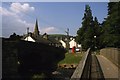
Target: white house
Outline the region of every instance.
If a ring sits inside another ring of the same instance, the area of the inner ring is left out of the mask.
[[[28,41],[35,42],[35,40],[30,36],[28,36],[23,40]]]
[[[69,41],[70,47],[71,48],[75,47],[73,46],[77,47],[77,44],[74,38],[71,38],[71,39],[70,43]]]
[[[75,46],[77,48],[81,48],[81,44],[77,44],[77,41],[76,43],[75,38],[71,37],[69,43],[69,48],[73,48]],[[59,41],[65,49],[66,47],[66,40],[64,39],[63,39],[59,40]]]
[[[66,47],[66,43],[62,40],[60,40],[60,42],[65,49]]]
[[[69,48],[73,48],[75,46],[77,49],[78,45],[75,40],[74,38],[70,38],[69,44]],[[61,39],[62,40],[59,40],[63,47],[66,48],[66,39],[65,41]]]

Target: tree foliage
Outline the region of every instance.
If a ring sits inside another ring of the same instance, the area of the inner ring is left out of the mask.
[[[84,16],[82,20],[83,20],[82,25],[77,32],[77,42],[82,45],[82,48],[86,50],[86,49],[90,47],[94,50],[95,46],[98,49],[106,47],[120,47],[120,2],[109,2],[108,5],[108,14],[107,19],[106,17],[102,24],[99,23],[96,16],[93,21],[92,12],[89,5],[86,5],[85,7],[85,11]]]
[[[19,40],[23,37],[15,34],[17,33],[13,33],[12,36],[11,34],[9,38],[12,40]]]
[[[95,39],[95,35],[96,37],[100,35],[99,33],[98,33],[100,29],[98,29],[99,27],[99,23],[97,19],[97,17],[95,17],[94,21],[93,19],[92,12],[89,5],[86,5],[85,7],[85,11],[84,16],[82,20],[83,20],[82,25],[81,29],[80,27],[79,30],[77,32],[77,42],[81,44],[83,49],[85,49],[85,50],[89,48],[90,46],[92,49],[96,47],[94,46],[98,46],[96,45],[97,41],[96,43],[97,40]]]
[[[112,2],[108,3],[108,15],[105,21],[104,22],[102,29],[103,29],[103,36],[102,34],[103,40],[102,38],[103,47],[120,47],[120,2]]]

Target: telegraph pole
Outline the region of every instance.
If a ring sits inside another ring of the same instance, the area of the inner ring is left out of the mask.
[[[67,38],[66,47],[69,54],[69,28],[67,28],[67,31],[65,31],[67,35]]]
[[[27,27],[27,40],[28,42],[29,31],[29,27]]]

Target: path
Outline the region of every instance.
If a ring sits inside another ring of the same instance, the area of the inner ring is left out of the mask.
[[[92,59],[91,72],[91,80],[95,79],[104,80],[103,72],[102,71],[100,65],[96,56],[97,55],[92,54]]]
[[[118,77],[120,74],[118,74],[118,67],[106,58],[105,57],[101,55],[97,55],[97,58],[100,64],[102,71],[104,75],[104,78],[108,80],[108,79],[111,80],[109,79],[120,80],[118,78],[120,77]]]

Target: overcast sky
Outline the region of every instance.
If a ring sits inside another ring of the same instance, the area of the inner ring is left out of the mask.
[[[101,23],[107,15],[107,2],[20,2],[15,3],[11,2],[4,2],[3,2],[1,7],[0,5],[0,15],[2,15],[2,36],[4,37],[8,37],[14,32],[19,35],[21,35],[26,34],[26,30],[28,26],[29,27],[31,32],[33,32],[36,18],[38,21],[38,22],[40,33],[41,34],[45,33],[45,32],[49,34],[66,34],[65,31],[68,27],[70,30],[70,35],[71,35],[75,36],[77,31],[81,26],[82,19],[84,14],[85,6],[86,4],[90,5],[92,11],[93,17],[97,17],[99,22]]]

